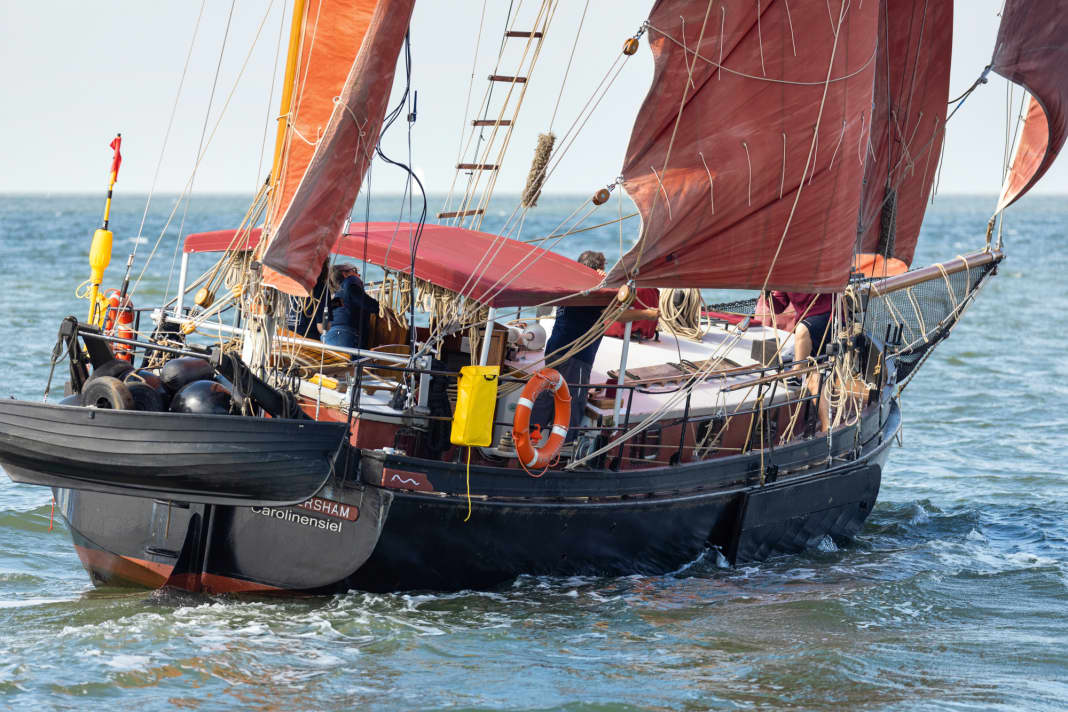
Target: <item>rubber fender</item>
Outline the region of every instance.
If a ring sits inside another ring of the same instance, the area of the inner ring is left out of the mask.
[[[157,391],[150,386],[144,383],[133,382],[125,384],[129,391],[134,402],[134,409],[139,411],[154,412],[160,412],[165,410],[163,399]]]
[[[170,393],[176,393],[188,384],[196,381],[213,379],[214,370],[206,360],[193,357],[180,357],[168,361],[163,367],[161,373],[162,383]]]
[[[120,410],[133,410],[135,406],[134,399],[128,387],[121,381],[114,377],[108,376],[101,376],[87,382],[82,392],[82,405],[96,408]]]
[[[123,380],[127,385],[131,387],[136,384],[142,384],[147,386],[156,392],[161,400],[161,404],[158,410],[166,410],[170,402],[171,394],[163,384],[162,380],[158,374],[146,369],[141,369],[128,373]]]
[[[130,373],[134,370],[133,366],[129,363],[123,360],[117,359],[112,359],[95,368],[87,380],[87,382],[98,378],[109,377],[113,377],[121,381]]]
[[[230,390],[215,381],[205,380],[198,380],[187,384],[171,399],[170,412],[179,413],[226,415],[231,414],[232,402],[232,396]]]

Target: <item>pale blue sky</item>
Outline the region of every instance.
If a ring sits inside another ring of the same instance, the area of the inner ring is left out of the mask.
[[[3,141],[0,191],[103,191],[109,162],[108,143],[116,130],[124,134],[124,160],[118,191],[143,192],[151,185],[200,2],[69,1],[28,3],[0,0],[0,52],[5,70],[0,130]],[[277,111],[278,93],[267,106],[282,16],[279,0],[237,0],[208,130],[230,92],[261,21],[266,16],[263,31],[195,180],[197,192],[252,192],[268,170],[259,161],[266,119]],[[413,87],[419,91],[419,119],[413,135],[416,168],[431,191],[447,190],[453,172],[483,0],[420,0],[412,26]],[[648,86],[652,62],[645,45],[631,60],[545,190],[555,192],[588,192],[612,180],[619,170],[633,118]],[[939,193],[993,193],[999,190],[1004,137],[1006,82],[994,75],[951,122]],[[178,191],[189,177],[204,119],[230,2],[208,0],[156,190]],[[537,133],[546,130],[584,4],[583,0],[562,0],[530,87],[498,190],[517,191],[523,186]],[[652,3],[647,0],[592,0],[554,129],[562,134],[599,81],[624,40],[639,26]],[[951,92],[962,92],[989,61],[1002,0],[957,0]],[[507,2],[488,0],[473,105],[479,100],[502,29]],[[1068,193],[1068,171],[1061,162],[1038,187],[1042,193]],[[407,156],[403,121],[386,142],[386,151],[398,157]],[[399,189],[401,182],[384,169],[376,171],[376,191]]]

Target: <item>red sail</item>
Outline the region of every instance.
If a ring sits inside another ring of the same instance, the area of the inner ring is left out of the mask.
[[[1047,171],[1063,146],[1068,132],[1068,68],[1068,0],[1044,0],[1037,2],[1022,0],[1006,0],[991,69],[1025,88],[1033,95],[1024,127],[996,210],[1002,210],[1027,192]]]
[[[289,294],[304,295],[313,286],[330,249],[346,221],[376,147],[392,84],[399,51],[407,30],[415,0],[365,0],[359,3],[322,0],[323,10],[332,9],[330,16],[316,15],[316,3],[309,3],[301,65],[296,72],[301,94],[293,101],[297,112],[288,133],[286,166],[277,188],[280,197],[273,203],[272,236],[263,258],[265,283]],[[312,107],[329,120],[321,130],[313,123],[300,122],[301,110]],[[306,70],[302,62],[310,42],[315,48]],[[345,80],[339,85],[333,86],[339,67]],[[352,8],[351,16],[341,12],[343,6],[366,5]],[[330,52],[324,48],[325,37],[331,37]],[[375,8],[369,20],[364,16],[372,4]],[[314,52],[325,65],[320,70]],[[338,44],[337,32],[341,32],[342,41]],[[359,32],[361,21],[366,32]]]
[[[860,222],[859,252],[885,254],[908,263],[912,260],[930,192],[937,170],[944,133],[952,49],[953,0],[883,0],[885,9],[880,18],[880,47],[877,61],[874,98],[875,105]]]
[[[870,123],[880,3],[839,0],[789,3],[783,0],[736,3],[659,0],[649,19],[649,41],[655,61],[654,80],[633,128],[623,172],[626,188],[643,215],[643,237],[610,275],[610,284],[624,283],[638,262],[637,284],[651,286],[749,288],[769,287],[793,291],[834,291],[846,285],[851,266]]]

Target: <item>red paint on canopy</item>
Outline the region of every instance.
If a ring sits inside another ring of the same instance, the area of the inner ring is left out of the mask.
[[[529,306],[560,299],[562,304],[605,304],[615,296],[615,290],[596,288],[602,279],[597,272],[566,257],[529,244],[494,235],[450,226],[425,225],[416,251],[415,272],[417,278],[496,307]],[[407,273],[411,266],[410,236],[414,235],[417,226],[412,223],[353,223],[333,245],[333,253],[369,263],[398,272]],[[253,229],[237,241],[233,229],[188,235],[183,251],[191,253],[255,248],[260,238],[260,229]]]

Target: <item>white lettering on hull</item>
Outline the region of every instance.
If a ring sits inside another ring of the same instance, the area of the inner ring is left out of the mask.
[[[342,521],[330,521],[316,517],[307,516],[288,509],[281,509],[269,507],[250,507],[251,511],[256,514],[267,517],[331,532],[340,533],[342,529]]]
[[[317,513],[350,521],[357,521],[359,514],[358,508],[356,506],[316,497],[310,499],[294,506]]]

